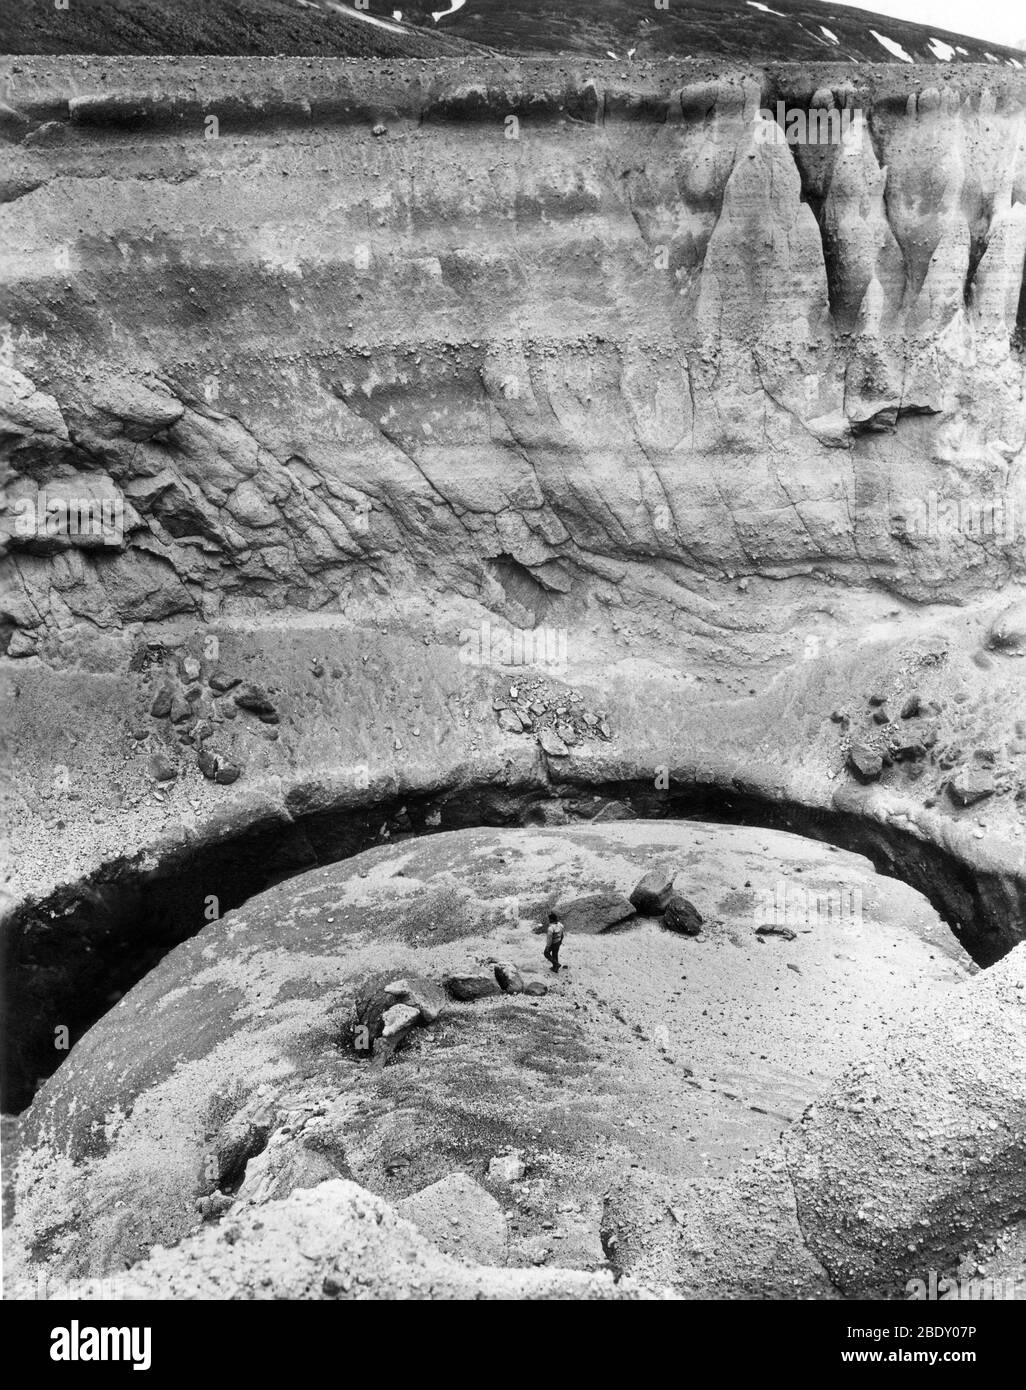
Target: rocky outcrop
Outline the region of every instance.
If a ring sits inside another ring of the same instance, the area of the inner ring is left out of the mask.
[[[667,1296],[627,1280],[614,1283],[612,1275],[558,1270],[508,1270],[479,1265],[471,1266],[447,1256],[382,1201],[351,1182],[336,1180],[240,1215],[230,1226],[190,1237],[174,1249],[159,1252],[134,1267],[119,1285],[125,1297],[141,1300],[218,1299],[389,1300],[509,1299],[636,1300]]]
[[[699,1183],[684,1197],[688,1218],[677,1252],[679,1289],[695,1297],[866,1298],[905,1299],[940,1279],[963,1282],[963,1297],[1021,1297],[1021,1277],[1010,1283],[1017,1293],[987,1294],[988,1278],[978,1279],[994,1250],[1015,1249],[1021,1219],[1023,1090],[1021,1052],[1023,974],[1026,952],[1020,947],[991,969],[949,995],[941,1007],[926,1006],[896,1029],[877,1054],[864,1058],[782,1135],[781,1140],[738,1168],[726,1184]],[[639,1257],[625,1265],[635,1275],[653,1270]]]
[[[318,1148],[315,1134],[311,1133],[309,1140],[304,1139],[301,1124],[299,1134],[277,1130],[262,1150],[246,1160],[243,1180],[235,1194],[235,1202],[244,1206],[248,1204],[258,1205],[288,1197],[294,1191],[314,1188],[322,1183],[333,1181],[348,1174],[344,1156],[325,1152]],[[233,1204],[229,1201],[224,1209],[230,1210]]]
[[[477,1264],[504,1265],[506,1258],[507,1235],[505,1218],[499,1203],[486,1191],[464,1173],[454,1173],[405,1199],[396,1206],[399,1215],[416,1227],[420,1234],[445,1253]]]
[[[1026,1083],[1024,1036],[1026,1021],[1026,948],[1020,947],[940,1007],[927,1007],[889,1040],[878,1056],[853,1069],[823,1103],[812,1108],[788,1135],[787,1154],[804,1239],[845,1297],[903,1297],[910,1280],[927,1279],[931,1270],[957,1274],[975,1234],[997,1236],[1021,1219]]]

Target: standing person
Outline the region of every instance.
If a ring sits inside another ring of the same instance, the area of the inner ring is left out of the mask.
[[[545,958],[550,962],[553,972],[557,972],[561,969],[558,957],[564,934],[564,926],[555,912],[550,912],[544,954]]]

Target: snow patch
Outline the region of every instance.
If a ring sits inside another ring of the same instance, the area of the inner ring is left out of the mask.
[[[820,27],[821,31],[829,41],[835,44],[839,44],[840,40],[838,38],[831,30],[821,24]]]
[[[758,1],[760,0],[746,0],[746,3],[751,7],[766,13],[777,15],[779,17],[788,17],[781,12],[772,9],[765,4]]]
[[[928,41],[928,45],[933,52],[935,57],[941,61],[950,62],[953,58],[956,50],[951,46],[935,38],[931,37]]]
[[[826,40],[818,35],[813,33],[803,25],[799,24],[798,26],[801,31],[805,33],[815,42],[825,47],[829,46]]]
[[[911,63],[914,61],[907,53],[900,44],[870,28],[870,32],[877,41],[889,52],[894,56],[905,62]]]
[[[451,0],[450,9],[436,12],[432,12],[432,19],[437,24],[442,17],[446,17],[461,9],[467,0]]]
[[[326,8],[349,17],[355,17],[387,31],[399,34],[406,34],[406,30],[394,24],[376,17],[366,12],[329,1]]]

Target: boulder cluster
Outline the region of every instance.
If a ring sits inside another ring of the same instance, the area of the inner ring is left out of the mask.
[[[493,698],[499,729],[511,734],[533,734],[544,753],[551,757],[567,757],[574,746],[594,737],[608,741],[612,738],[612,730],[604,713],[585,710],[583,694],[571,690],[551,688],[544,679],[530,676],[526,673],[523,678],[504,686]]]
[[[392,976],[377,974],[364,982],[356,995],[354,1016],[349,1031],[354,1050],[379,1066],[385,1066],[417,1029],[432,1026],[445,1014],[450,1002],[470,1003],[507,994],[538,998],[547,994],[549,988],[540,980],[525,980],[518,967],[509,961],[493,960],[486,962],[492,968],[450,973],[437,982],[421,975]],[[684,935],[697,936],[702,930],[703,917],[691,902],[674,888],[676,870],[668,864],[650,869],[639,882],[628,899],[614,892],[598,892],[557,904],[557,912],[567,932],[593,935],[605,932],[638,916],[661,917],[664,928]],[[547,931],[544,922],[533,928],[537,935]]]
[[[557,902],[556,911],[566,931],[572,934],[598,935],[623,926],[639,916],[661,918],[665,929],[693,937],[700,933],[704,919],[696,907],[674,887],[677,870],[672,865],[662,864],[645,873],[628,898],[614,891],[603,891]],[[536,933],[543,933],[546,929],[543,923],[534,928]]]
[[[243,766],[239,758],[219,745],[217,735],[226,723],[247,715],[265,726],[265,737],[277,740],[280,716],[271,695],[262,686],[247,682],[217,664],[205,663],[195,656],[187,655],[170,664],[165,664],[166,652],[158,650],[149,654],[153,663],[161,669],[162,677],[151,702],[149,712],[152,719],[166,725],[181,747],[195,749],[198,769],[207,780],[224,785],[234,783],[242,774]],[[157,751],[151,760],[151,772],[158,782],[172,782],[178,774],[177,762],[165,751]],[[142,740],[149,732],[141,729],[136,736]]]
[[[408,1040],[414,1029],[427,1027],[437,1022],[447,1010],[450,1001],[469,1003],[503,994],[541,997],[547,993],[547,986],[540,981],[525,981],[516,966],[508,962],[494,962],[491,975],[482,971],[444,976],[440,983],[418,975],[390,978],[378,975],[365,982],[356,996],[355,1018],[351,1031],[355,1050],[383,1067]]]
[[[687,936],[697,936],[701,931],[704,919],[695,906],[682,894],[674,889],[676,873],[672,866],[665,865],[652,868],[640,881],[631,894],[630,901],[638,913],[644,916],[662,916],[664,928]]]
[[[1014,791],[1018,801],[1026,800],[1026,783],[1016,779],[1016,760],[1026,754],[1026,720],[1017,721],[1012,742],[985,742],[960,719],[960,699],[957,691],[951,702],[943,698],[927,700],[915,689],[897,695],[880,689],[867,693],[858,712],[835,710],[830,718],[842,728],[848,770],[864,785],[878,781],[887,769],[897,768],[904,779],[913,783],[932,777],[936,785],[927,789],[922,804],[931,808],[945,793],[952,808],[966,809],[992,797]]]

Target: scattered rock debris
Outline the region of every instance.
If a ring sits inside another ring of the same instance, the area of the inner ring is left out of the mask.
[[[578,692],[554,686],[543,678],[525,675],[516,682],[505,684],[496,694],[492,702],[499,728],[508,733],[533,735],[544,753],[550,757],[568,757],[575,746],[591,739],[610,740],[613,735],[608,719],[602,712],[589,711],[584,706],[584,696]]]

